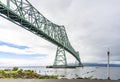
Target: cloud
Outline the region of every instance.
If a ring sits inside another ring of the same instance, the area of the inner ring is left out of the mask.
[[[20,49],[25,49],[29,47],[24,46],[20,46],[13,44],[0,41],[0,46],[6,45],[7,46]]]
[[[3,45],[4,46],[0,46],[0,52],[6,52],[18,54],[33,54],[35,53],[31,52],[27,49],[23,50],[16,48],[10,47]]]
[[[23,59],[18,59],[20,58],[15,59],[11,58],[0,58],[0,65],[3,66],[31,66],[29,65],[33,66],[31,65],[36,66],[41,66],[39,65],[44,66],[50,64],[49,62],[45,62],[45,60],[43,60],[39,61],[39,59],[35,60]],[[38,64],[38,62],[39,62],[39,63]],[[44,63],[43,64],[43,62],[44,62]]]

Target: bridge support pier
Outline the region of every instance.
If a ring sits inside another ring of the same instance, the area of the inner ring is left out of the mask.
[[[67,62],[66,58],[65,51],[63,48],[59,47],[57,47],[57,49],[56,54],[53,66],[57,67],[58,66],[63,66],[63,67],[67,66]]]

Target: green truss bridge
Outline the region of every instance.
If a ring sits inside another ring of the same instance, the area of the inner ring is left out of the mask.
[[[0,0],[0,16],[1,16],[14,23],[31,32],[37,35],[58,46],[57,49],[55,58],[53,66],[67,66],[67,62],[66,58],[65,51],[67,51],[72,55],[75,57],[79,64],[79,66],[82,66],[81,60],[80,59],[79,52],[75,51],[73,47],[71,45],[67,36],[66,31],[64,26],[62,26],[55,24],[46,18],[35,8],[34,8],[28,0]]]

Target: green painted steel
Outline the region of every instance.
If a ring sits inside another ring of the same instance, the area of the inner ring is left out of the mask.
[[[64,49],[73,55],[78,61],[81,66],[82,64],[80,60],[79,53],[74,50],[70,43],[66,33],[65,27],[61,25],[54,24],[54,23],[50,21],[41,14],[37,9],[32,6],[30,2],[27,1],[29,0],[6,0],[6,2],[5,4],[5,0],[0,0],[0,15],[5,18],[11,21],[27,30],[28,30],[37,35],[47,40],[60,47]]]

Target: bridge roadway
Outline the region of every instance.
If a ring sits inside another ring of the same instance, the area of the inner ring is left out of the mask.
[[[53,79],[49,79],[51,80],[46,79],[42,80],[44,79],[41,80],[37,79],[9,79],[11,80],[4,79],[2,80],[1,78],[0,82],[120,82],[120,80],[90,80],[76,79],[69,80],[65,79],[61,79],[59,80]]]

